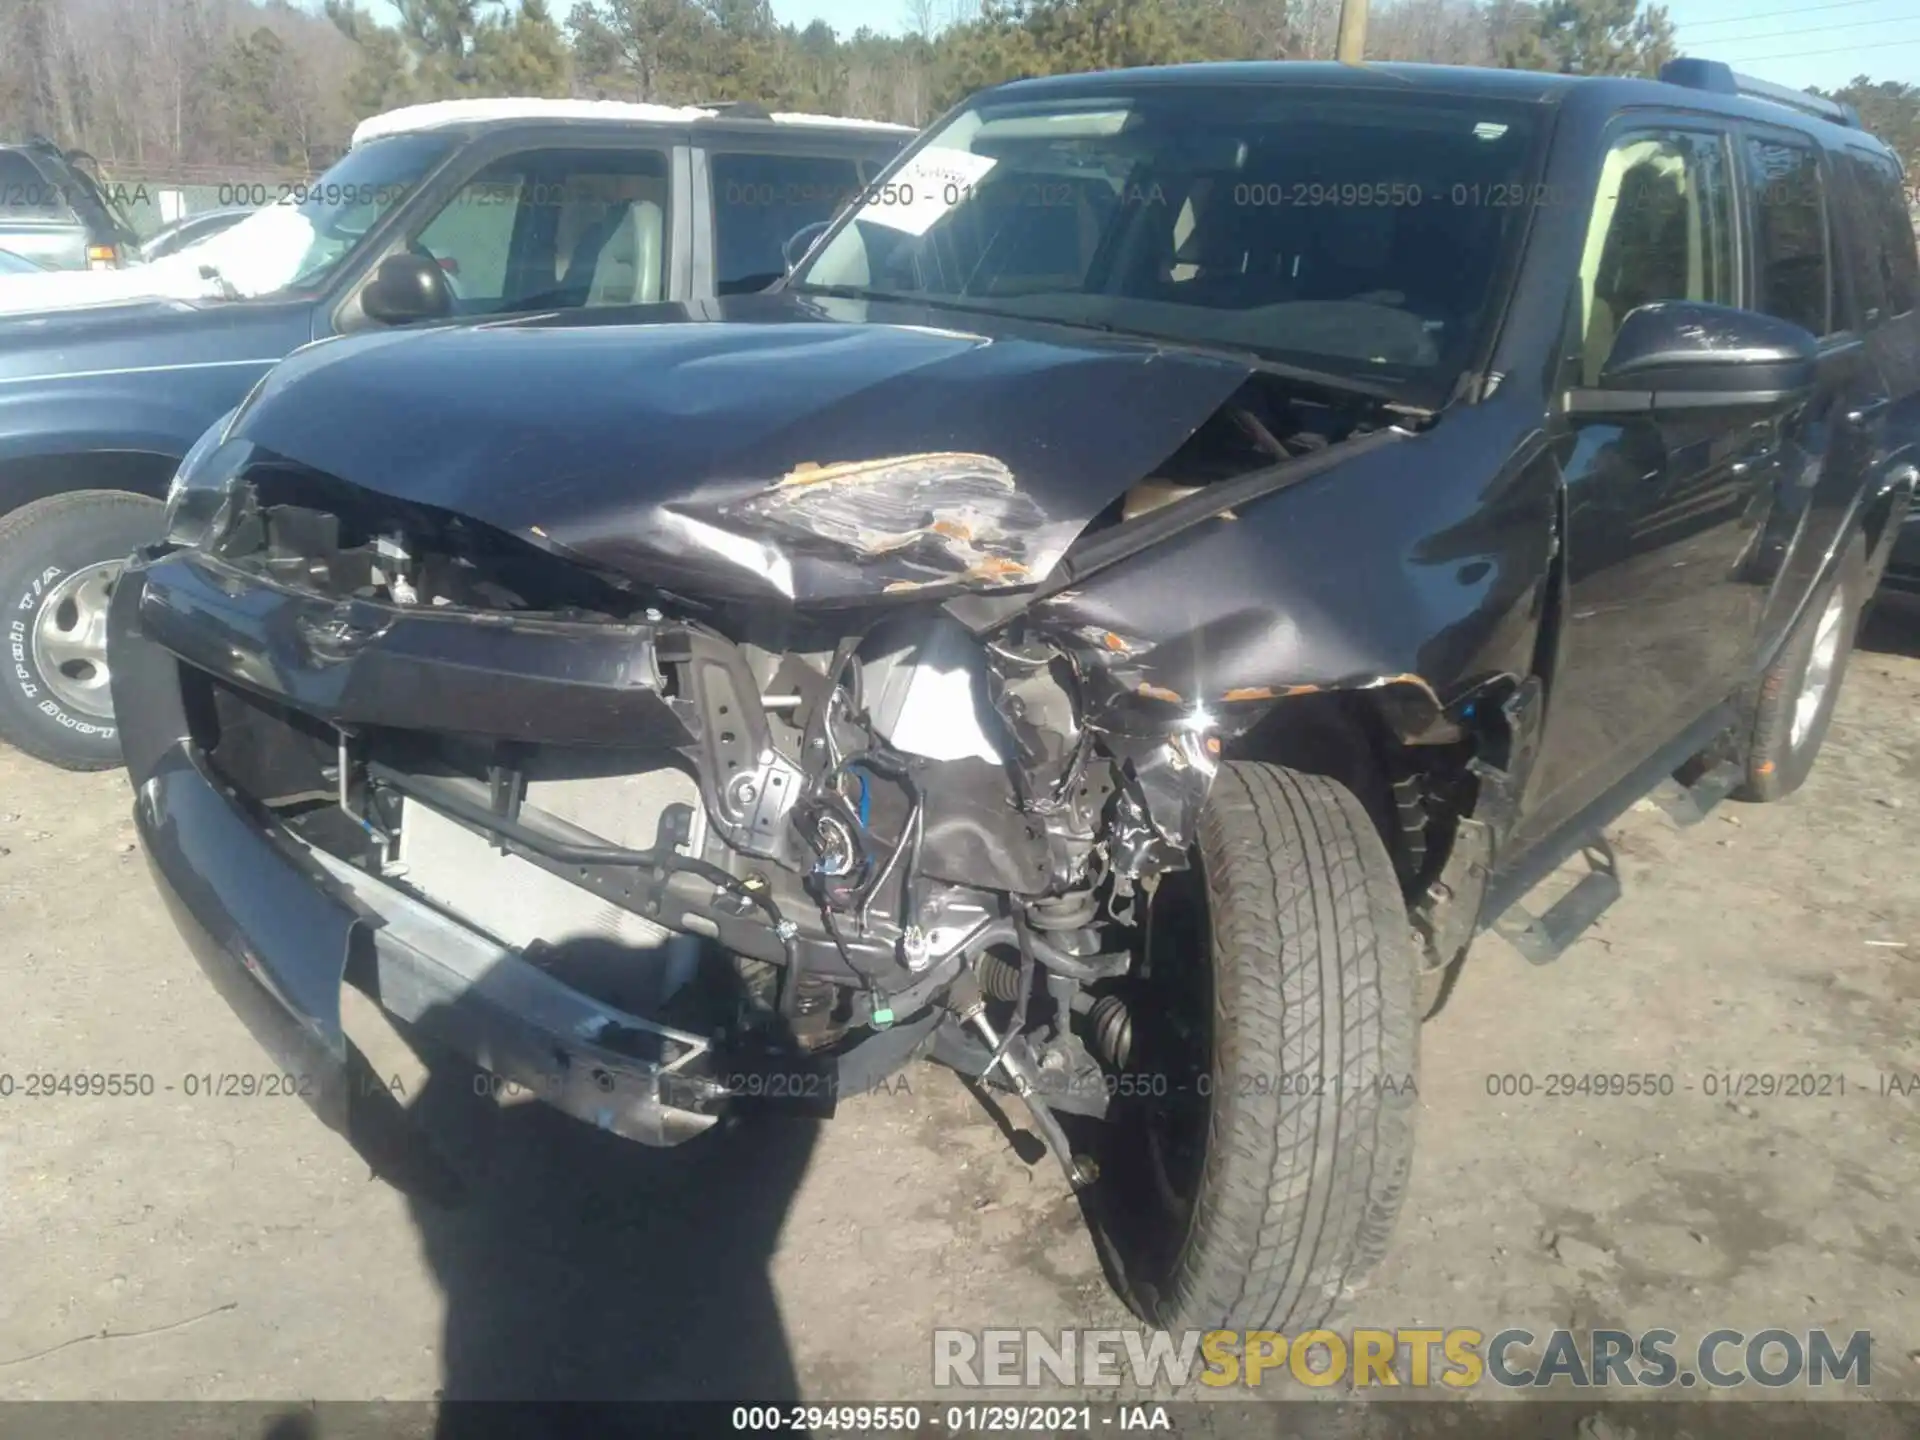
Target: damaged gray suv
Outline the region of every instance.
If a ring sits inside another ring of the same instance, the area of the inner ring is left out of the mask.
[[[1841,110],[1683,63],[1663,83],[1424,68],[1292,65],[1177,68],[1016,82],[963,103],[846,208],[768,294],[333,339],[290,356],[184,460],[169,500],[168,543],[135,556],[111,602],[112,678],[141,832],[160,885],[209,976],[330,1122],[357,1142],[393,1118],[340,1024],[347,983],[426,1036],[584,1121],[653,1146],[686,1143],[743,1108],[820,1112],[928,1056],[1017,1098],[1082,1201],[1120,1288],[1162,1326],[1299,1326],[1321,1317],[1385,1250],[1411,1167],[1419,1030],[1482,928],[1551,960],[1619,893],[1601,827],[1650,790],[1687,816],[1724,797],[1776,799],[1804,780],[1831,718],[1853,631],[1908,501],[1920,371],[1914,240],[1891,225],[1899,166]],[[1544,914],[1524,908],[1539,879],[1584,854],[1589,874]],[[616,962],[618,994],[578,978],[584,952]]]

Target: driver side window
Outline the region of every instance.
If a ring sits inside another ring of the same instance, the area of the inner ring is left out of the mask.
[[[483,315],[521,310],[647,303],[660,299],[664,285],[668,172],[665,153],[622,149],[527,153],[502,158],[477,173],[417,235],[411,247],[439,264],[454,291],[456,315]]]
[[[1604,159],[1578,275],[1582,330],[1580,384],[1595,386],[1621,322],[1632,309],[1659,300],[1689,300],[1731,305],[1738,303],[1733,226],[1733,192],[1727,137],[1700,131],[1636,132],[1616,139]]]
[[[456,294],[456,313],[486,313],[504,307],[508,257],[523,178],[497,163],[468,182],[420,233],[414,245],[439,263]]]

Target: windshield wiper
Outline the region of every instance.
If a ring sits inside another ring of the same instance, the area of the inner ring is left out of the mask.
[[[1384,401],[1399,401],[1401,391],[1393,385],[1340,372],[1324,370],[1279,359],[1263,350],[1200,338],[1176,336],[1121,327],[1106,321],[1077,321],[1060,320],[1046,322],[1094,329],[1120,337],[1151,341],[1171,349],[1181,349],[1234,360],[1278,377],[1364,395]],[[1402,409],[1413,409],[1422,414],[1430,413],[1423,409],[1401,405]]]
[[[202,262],[197,269],[201,278],[214,281],[219,288],[223,299],[231,301],[243,298],[241,292],[224,274],[218,266],[210,262]]]
[[[1425,417],[1431,410],[1406,403],[1399,387],[1347,374],[1298,365],[1255,349],[1196,338],[1127,328],[1101,318],[1066,318],[986,307],[949,298],[880,291],[855,286],[802,284],[787,287],[796,293],[896,303],[1035,324],[1088,331],[1236,361],[1275,376],[1393,403],[1397,410]]]
[[[837,284],[829,285],[806,283],[791,283],[784,288],[794,293],[846,299],[931,305],[933,302],[923,297],[856,286]]]
[[[854,286],[801,284],[787,287],[796,293],[824,295],[834,298],[867,300],[1028,322],[1034,318],[1011,311],[936,295],[883,291]]]

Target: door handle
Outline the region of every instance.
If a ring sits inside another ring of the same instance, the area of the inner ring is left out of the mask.
[[[1891,404],[1891,396],[1884,396],[1846,411],[1844,417],[1849,424],[1856,426],[1864,425],[1885,411]]]

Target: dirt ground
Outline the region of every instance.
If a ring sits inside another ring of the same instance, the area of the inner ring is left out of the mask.
[[[1124,1325],[1057,1171],[1020,1162],[992,1121],[946,1072],[916,1068],[909,1093],[864,1098],[827,1125],[773,1124],[751,1148],[722,1140],[651,1153],[539,1109],[476,1103],[466,1076],[426,1076],[391,1040],[374,1052],[459,1155],[470,1189],[456,1210],[413,1203],[377,1178],[296,1099],[188,1097],[186,1077],[262,1072],[265,1059],[176,939],[135,849],[122,775],[66,775],[0,751],[0,1069],[16,1086],[0,1103],[0,1398],[425,1398],[437,1395],[895,1398],[930,1394],[933,1327]],[[1338,1326],[1665,1327],[1695,1337],[1715,1327],[1872,1330],[1875,1395],[1920,1399],[1920,744],[1920,616],[1875,625],[1853,664],[1825,756],[1802,794],[1772,808],[1728,804],[1688,831],[1644,805],[1617,827],[1627,897],[1558,965],[1535,969],[1499,939],[1483,939],[1446,1011],[1424,1031],[1418,1166],[1391,1257],[1335,1319]],[[1730,1071],[1844,1076],[1844,1094],[1728,1100],[1705,1078]],[[153,1094],[120,1098],[24,1097],[29,1072],[151,1074]],[[1547,1096],[1548,1075],[1570,1072],[1670,1074],[1666,1097]],[[1491,1096],[1488,1077],[1531,1077],[1533,1096]]]

